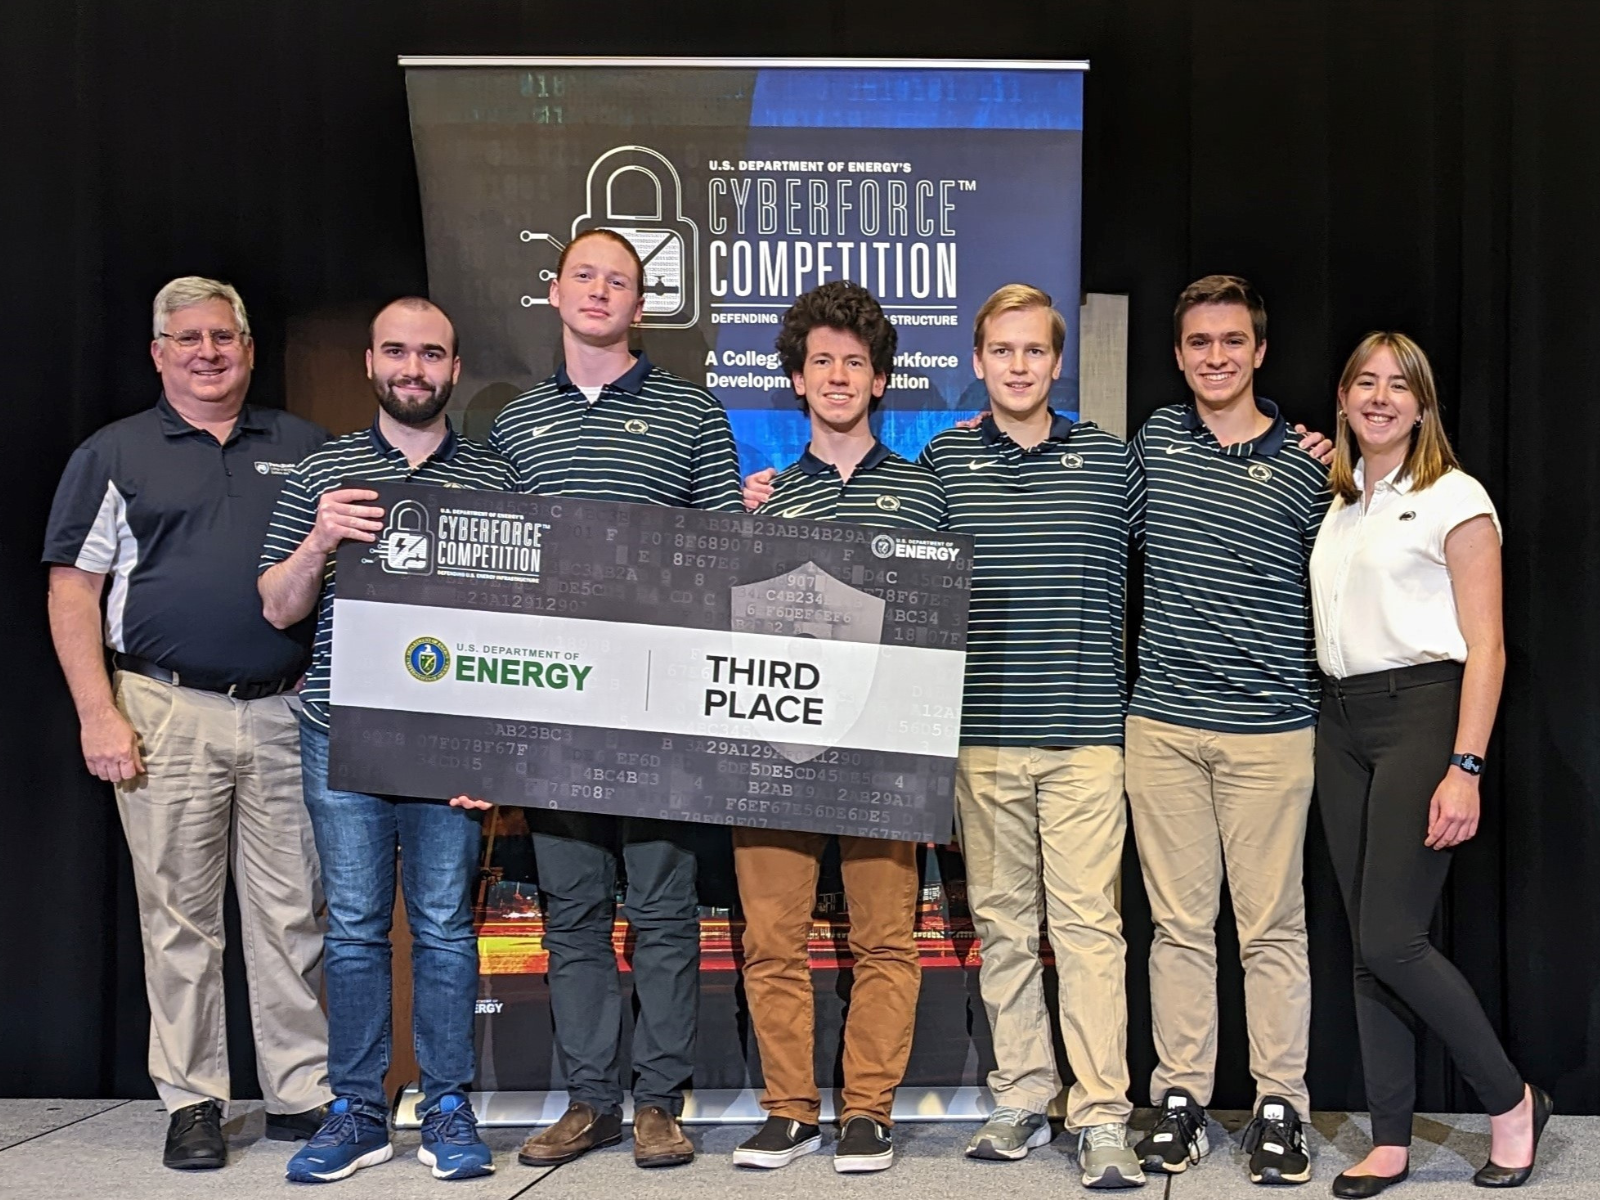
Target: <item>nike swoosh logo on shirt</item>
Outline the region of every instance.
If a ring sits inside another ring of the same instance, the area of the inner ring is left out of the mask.
[[[992,461],[975,459],[968,462],[968,469],[972,471],[979,471],[993,465]]]
[[[779,515],[785,519],[796,519],[803,515],[808,509],[809,505],[803,504],[782,511]]]
[[[553,428],[554,423],[532,427],[530,431],[530,435],[536,437],[542,436]]]
[[[1189,448],[1182,445],[1168,445],[1165,449],[1166,455],[1171,455],[1185,452]]]

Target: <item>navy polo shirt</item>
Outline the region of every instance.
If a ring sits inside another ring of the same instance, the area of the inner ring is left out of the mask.
[[[841,521],[854,524],[939,531],[947,527],[946,500],[939,481],[928,468],[909,462],[876,440],[868,452],[845,481],[836,467],[817,458],[808,445],[802,457],[773,478],[771,497],[757,510],[761,515],[816,521]]]
[[[944,430],[931,440],[919,460],[937,474],[948,498],[951,528],[975,539],[961,738],[964,745],[1051,747],[1122,745],[1125,702],[1123,627],[1129,542],[1141,518],[1144,486],[1131,452],[1120,437],[1053,413],[1047,439],[1023,449],[987,416],[977,428]]]
[[[43,561],[110,576],[105,599],[105,641],[112,649],[152,661],[198,683],[221,685],[297,677],[306,666],[311,638],[311,621],[278,631],[264,619],[256,584],[256,558],[283,480],[299,461],[327,441],[324,429],[278,410],[245,404],[225,443],[184,421],[163,396],[154,407],[108,425],[87,439],[71,456],[56,492],[46,532]]]
[[[709,391],[654,366],[641,354],[632,368],[603,388],[593,405],[570,379],[563,364],[552,377],[510,403],[497,417],[488,440],[488,447],[506,455],[517,466],[521,490],[539,494],[743,513],[738,457],[726,411]]]
[[[1133,714],[1174,724],[1227,733],[1274,733],[1306,728],[1316,723],[1318,696],[1307,585],[1307,564],[1316,533],[1330,502],[1326,468],[1297,444],[1275,404],[1257,397],[1257,407],[1271,421],[1266,431],[1253,440],[1222,446],[1202,420],[1193,402],[1157,409],[1132,441],[1146,482],[1144,618],[1138,645],[1139,677],[1128,709]]]

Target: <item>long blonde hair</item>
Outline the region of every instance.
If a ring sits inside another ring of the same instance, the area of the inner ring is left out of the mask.
[[[1359,451],[1342,407],[1348,392],[1372,356],[1382,348],[1390,350],[1408,387],[1419,403],[1420,424],[1412,431],[1410,445],[1398,476],[1410,478],[1413,490],[1424,490],[1449,471],[1460,466],[1443,427],[1434,376],[1428,358],[1420,346],[1407,335],[1397,332],[1371,332],[1360,342],[1347,360],[1337,385],[1340,399],[1334,453],[1329,473],[1330,489],[1347,503],[1356,503],[1360,493],[1355,480],[1355,466]]]

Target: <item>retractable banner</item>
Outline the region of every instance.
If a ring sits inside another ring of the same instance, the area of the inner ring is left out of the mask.
[[[506,401],[553,371],[560,355],[560,326],[547,295],[562,247],[587,229],[611,228],[632,240],[647,266],[641,342],[654,362],[715,392],[730,412],[745,471],[792,462],[804,446],[806,430],[773,345],[782,313],[798,295],[829,279],[850,279],[874,292],[897,327],[900,351],[878,421],[884,443],[910,458],[958,412],[987,406],[972,368],[972,319],[986,297],[1001,284],[1026,280],[1049,292],[1070,324],[1054,407],[1076,415],[1083,64],[604,60],[545,61],[405,59],[432,294],[455,318],[466,350],[459,405],[467,433],[481,435]]]
[[[744,472],[795,461],[807,440],[806,423],[773,349],[781,314],[800,294],[829,279],[852,279],[873,291],[898,329],[898,358],[874,431],[893,449],[913,459],[932,434],[987,404],[972,367],[973,316],[995,287],[1025,281],[1049,292],[1068,323],[1063,368],[1051,400],[1057,412],[1077,417],[1083,63],[937,61],[403,58],[421,194],[431,295],[453,316],[465,364],[451,409],[466,434],[482,439],[502,407],[556,369],[561,325],[547,298],[562,247],[589,228],[610,228],[631,240],[645,263],[645,306],[637,343],[656,364],[711,389],[729,411]],[[494,1123],[559,1116],[564,1078],[550,1023],[537,877],[524,810],[507,803],[492,812],[480,890],[479,1112]],[[913,1056],[896,1110],[901,1120],[973,1113],[992,1061],[958,853],[930,845],[923,854],[923,886],[916,933],[924,971]],[[760,1063],[737,973],[741,926],[726,829],[699,824],[702,919],[701,1027],[690,1119],[759,1120]],[[836,853],[825,856],[810,944],[817,1003],[817,1074],[825,1089],[840,1084],[840,1043],[852,969]],[[531,646],[498,630],[456,635],[441,627],[420,632],[447,644]],[[621,919],[614,934],[619,966],[628,979],[632,940]],[[453,675],[423,690],[474,687]]]

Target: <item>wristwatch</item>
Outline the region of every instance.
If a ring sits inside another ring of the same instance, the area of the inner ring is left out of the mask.
[[[1484,770],[1485,763],[1482,757],[1469,753],[1454,753],[1450,759],[1450,764],[1473,776],[1480,776]]]

